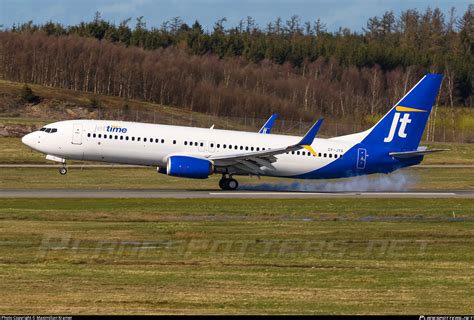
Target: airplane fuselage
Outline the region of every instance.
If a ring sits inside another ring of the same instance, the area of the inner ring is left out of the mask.
[[[183,155],[206,159],[211,156],[226,156],[272,149],[297,143],[302,137],[276,134],[266,135],[256,133],[237,131],[176,126],[131,122],[99,120],[69,120],[48,124],[45,128],[56,129],[56,132],[36,131],[24,137],[23,142],[32,148],[45,154],[66,160],[79,160],[138,165],[166,168],[169,157],[173,155]],[[311,146],[314,150],[314,154],[305,149],[275,155],[276,160],[271,168],[263,166],[259,175],[293,178],[305,178],[309,179],[345,177],[380,172],[385,173],[420,162],[423,157],[402,161],[388,156],[388,151],[382,148],[358,143],[360,134],[326,139],[315,138]],[[235,166],[230,169],[216,166],[213,173],[226,173],[238,175],[249,175],[248,171]]]

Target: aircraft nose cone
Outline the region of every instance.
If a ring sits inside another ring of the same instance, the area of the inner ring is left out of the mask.
[[[29,147],[33,148],[34,144],[34,139],[35,141],[34,134],[35,133],[30,133],[23,136],[21,140],[23,144],[27,145]]]

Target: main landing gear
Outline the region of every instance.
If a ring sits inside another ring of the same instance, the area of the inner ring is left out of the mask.
[[[224,174],[219,182],[219,187],[223,190],[235,190],[238,188],[238,184],[237,180],[233,179],[231,176],[227,177]]]
[[[65,162],[64,164],[63,162],[62,167],[59,168],[59,173],[62,175],[66,175],[67,173],[67,166]]]

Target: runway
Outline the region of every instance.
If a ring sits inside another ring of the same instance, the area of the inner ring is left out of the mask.
[[[143,189],[132,189],[128,190],[122,189],[2,189],[0,192],[0,198],[173,198],[182,199],[193,198],[235,199],[237,198],[256,199],[260,198],[264,199],[279,198],[277,199],[294,198],[474,198],[474,190],[451,190],[447,191],[431,190],[419,190],[396,192],[300,192],[292,191],[288,192],[284,191],[242,191],[194,190],[165,190]]]

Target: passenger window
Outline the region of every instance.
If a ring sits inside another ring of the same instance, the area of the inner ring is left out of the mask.
[[[300,155],[300,151],[297,151],[297,155]]]
[[[155,140],[155,143],[159,143],[159,139],[157,137]]]
[[[89,133],[87,134],[87,137],[91,137],[91,133]],[[44,129],[44,128],[43,128]],[[44,131],[44,130],[43,130]]]
[[[128,141],[129,140],[129,136],[126,136],[126,140]]]
[[[259,151],[259,147],[258,148],[257,146],[256,151]]]
[[[238,148],[237,144],[236,146],[235,144],[234,149],[237,150]]]
[[[146,137],[142,140],[145,142],[147,142],[147,138]]]
[[[101,138],[103,136],[100,134],[98,134],[98,138]]]
[[[139,137],[137,137],[137,141],[139,142],[141,138]]]
[[[332,154],[329,154],[329,158],[332,158]]]
[[[45,132],[48,133],[52,132],[51,131],[51,129],[50,128],[46,128]]]
[[[245,150],[249,150],[249,147],[247,146],[246,145]]]
[[[165,140],[163,139],[161,139],[161,143],[164,144],[165,142]]]
[[[93,137],[94,138],[96,138],[96,134],[94,132]],[[47,130],[47,132],[48,132],[48,131]]]
[[[213,148],[214,147],[214,143],[210,143],[210,147]]]
[[[173,140],[173,144],[176,144],[176,140]]]
[[[254,147],[251,147],[251,151],[254,151]]]
[[[51,133],[54,133],[58,131],[56,130],[58,129],[54,128],[52,130],[51,128]]]
[[[223,144],[223,148],[226,149],[226,144]]]
[[[120,140],[123,140],[123,136],[120,136]]]
[[[187,145],[187,141],[184,141],[184,145],[186,146]],[[212,148],[212,143],[211,146]]]
[[[217,148],[220,148],[220,144],[217,144]]]
[[[45,131],[47,129],[43,127],[43,128],[40,129],[40,131]]]
[[[135,137],[133,135],[131,139],[133,141],[135,141]]]
[[[240,146],[240,150],[243,150],[243,146]]]
[[[324,153],[324,157],[327,157],[327,155],[328,154]]]
[[[337,158],[337,154],[334,154],[334,158]]]

